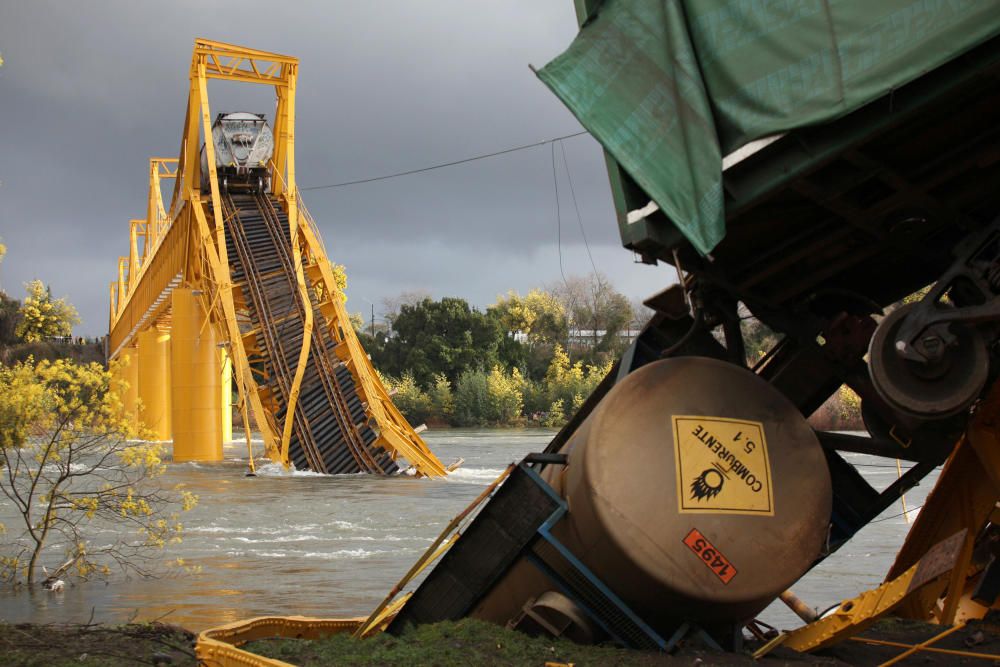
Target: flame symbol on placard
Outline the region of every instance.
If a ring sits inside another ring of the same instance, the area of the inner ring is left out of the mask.
[[[721,471],[714,467],[711,467],[702,472],[691,484],[692,497],[699,501],[703,499],[710,500],[716,496],[721,492],[725,479]]]

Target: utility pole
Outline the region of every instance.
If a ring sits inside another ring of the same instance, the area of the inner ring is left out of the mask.
[[[375,318],[374,309],[374,305],[372,302],[371,307],[371,336],[374,341],[375,335],[375,323],[374,316]]]

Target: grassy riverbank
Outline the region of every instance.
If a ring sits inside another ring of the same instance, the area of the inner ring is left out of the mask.
[[[469,664],[511,667],[542,667],[548,663],[572,664],[578,667],[593,665],[652,667],[656,666],[709,665],[729,667],[759,665],[766,667],[817,665],[828,666],[876,666],[898,656],[904,649],[849,640],[816,654],[802,654],[779,647],[759,661],[754,661],[748,654],[712,652],[695,646],[683,646],[673,655],[627,650],[606,646],[584,646],[543,637],[534,638],[484,622],[467,619],[457,622],[445,622],[416,628],[398,638],[384,635],[361,641],[342,635],[320,641],[278,640],[255,642],[246,647],[254,652],[305,667],[324,665],[385,666],[433,665],[437,667],[464,667]],[[1000,626],[989,620],[971,623],[933,645],[942,649],[993,654],[1000,652]],[[942,632],[942,626],[886,617],[860,636],[868,638],[911,645],[929,640]],[[930,666],[985,664],[982,659],[954,654],[923,652],[911,660]]]
[[[343,634],[318,641],[280,639],[259,641],[244,646],[251,652],[305,667],[324,665],[365,666],[408,666],[463,667],[470,665],[487,665],[501,667],[543,667],[546,663],[645,667],[694,665],[747,666],[761,664],[767,667],[815,665],[878,665],[900,654],[901,649],[848,640],[818,655],[804,655],[780,648],[757,663],[745,654],[717,653],[694,647],[684,647],[674,655],[620,649],[609,646],[584,646],[543,637],[533,638],[488,623],[468,619],[419,627],[398,638],[386,634],[360,641]],[[0,623],[0,665],[15,667],[120,667],[136,665],[169,665],[173,667],[195,667],[193,635],[182,628],[157,623],[117,625],[12,625]],[[992,654],[1000,652],[1000,628],[992,621],[974,622],[934,644],[936,648]],[[890,618],[879,622],[862,636],[913,645],[941,634],[942,627]],[[913,659],[930,666],[986,664],[980,659],[941,653],[923,653]]]
[[[720,655],[699,651],[677,656],[625,650],[609,646],[581,646],[568,641],[541,637],[535,638],[492,624],[471,619],[455,622],[445,622],[417,627],[400,637],[383,634],[364,640],[356,640],[347,635],[336,635],[320,641],[292,640],[273,640],[253,642],[244,647],[252,652],[306,667],[322,665],[387,666],[433,665],[437,667],[463,667],[474,665],[543,667],[547,662],[581,665],[638,666],[709,664],[750,665],[754,663],[748,656]]]

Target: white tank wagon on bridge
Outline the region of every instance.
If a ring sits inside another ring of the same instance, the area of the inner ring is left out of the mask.
[[[274,153],[274,137],[265,115],[245,112],[219,113],[212,127],[212,140],[214,145],[216,173],[221,191],[242,190],[265,192],[270,190],[270,175],[268,165]],[[203,146],[201,154],[201,193],[206,194],[210,193],[206,152]]]

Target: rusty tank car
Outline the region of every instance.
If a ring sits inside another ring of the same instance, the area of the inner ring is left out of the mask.
[[[841,546],[950,456],[1000,370],[995,352],[1000,333],[1000,161],[1000,15],[989,2],[952,6],[917,23],[915,14],[934,12],[924,3],[903,2],[839,4],[831,14],[820,11],[825,3],[802,3],[800,11],[719,0],[679,3],[577,1],[580,34],[567,51],[537,73],[603,146],[623,244],[648,263],[674,266],[678,282],[646,301],[657,313],[613,369],[546,449],[518,463],[397,615],[388,629],[470,615],[532,632],[664,650],[691,631],[729,649],[740,644],[742,627],[801,576]],[[866,434],[814,431],[805,420],[845,385],[860,397]],[[861,453],[912,462],[900,479],[881,491],[867,483],[843,453]],[[779,335],[763,359],[748,359],[740,322],[752,315]],[[912,566],[920,551],[901,553],[897,569]],[[969,534],[996,532],[985,517]]]

